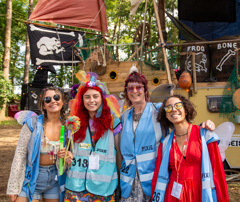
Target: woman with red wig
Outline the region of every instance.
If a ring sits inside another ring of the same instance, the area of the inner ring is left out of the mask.
[[[80,201],[115,201],[115,195],[114,193],[118,184],[117,162],[121,162],[116,160],[118,154],[120,154],[118,139],[118,134],[121,129],[121,124],[119,118],[120,114],[117,99],[111,95],[107,95],[107,88],[97,79],[97,75],[94,73],[87,74],[83,71],[79,71],[76,75],[81,82],[80,86],[71,108],[71,115],[79,117],[81,122],[80,128],[74,135],[73,155],[69,157],[71,165],[67,175],[65,187],[66,188],[65,201],[71,202]]]

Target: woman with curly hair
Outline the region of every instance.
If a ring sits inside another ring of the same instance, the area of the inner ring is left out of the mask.
[[[218,138],[216,134],[191,123],[197,114],[192,103],[183,96],[179,95],[174,95],[165,99],[159,111],[158,120],[166,129],[171,128],[172,132],[164,138],[159,147],[156,165],[152,183],[152,201],[189,201],[229,201],[226,180],[222,162],[217,143]]]
[[[121,118],[123,128],[121,132],[121,138],[120,148],[123,159],[121,170],[120,184],[121,186],[121,202],[144,201],[150,201],[152,189],[152,179],[154,171],[158,149],[161,138],[166,135],[159,122],[157,122],[157,117],[158,111],[162,104],[163,103],[152,103],[149,98],[148,81],[145,76],[137,72],[136,66],[126,79],[124,87],[125,87],[124,91],[129,108],[129,109],[124,112]],[[202,124],[208,128],[212,125],[213,129],[215,127],[212,121],[208,120]]]
[[[119,118],[120,114],[119,107],[115,97],[107,94],[107,89],[101,82],[97,80],[97,75],[93,73],[86,74],[84,71],[80,71],[77,75],[81,82],[81,86],[79,88],[71,109],[71,115],[79,117],[81,124],[80,128],[74,135],[73,155],[69,157],[71,160],[71,165],[67,175],[65,187],[66,188],[65,201],[71,202],[80,201],[115,201],[115,190],[118,184],[118,180],[117,163],[120,162],[115,159],[119,157],[118,134],[121,129],[121,124]]]
[[[58,202],[60,197],[59,187],[63,184],[59,184],[61,180],[57,178],[58,172],[56,165],[57,153],[60,147],[60,134],[61,126],[65,124],[65,119],[64,100],[62,91],[58,88],[54,87],[48,87],[42,91],[39,101],[39,107],[42,113],[42,114],[38,116],[28,117],[24,120],[22,129],[19,138],[13,161],[7,189],[7,193],[12,201],[21,202],[33,201],[35,202],[40,201],[43,196],[43,202]]]

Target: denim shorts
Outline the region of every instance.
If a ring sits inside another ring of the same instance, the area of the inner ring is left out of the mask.
[[[39,200],[43,197],[43,198],[48,199],[58,199],[59,197],[59,187],[57,177],[57,170],[56,165],[53,165],[49,166],[39,166],[39,174],[37,179],[36,186],[33,198]],[[20,194],[18,195],[21,197],[27,197],[26,193],[22,190]]]

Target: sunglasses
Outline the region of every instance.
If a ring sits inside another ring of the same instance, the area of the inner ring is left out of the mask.
[[[130,86],[126,87],[127,91],[129,92],[133,92],[135,88],[138,92],[141,91],[142,91],[143,87],[143,85],[133,85],[135,86]]]
[[[180,110],[183,106],[183,103],[182,102],[178,102],[176,103],[172,106],[173,105],[168,105],[164,107],[165,112],[169,113],[173,111],[173,106],[176,110]]]
[[[44,98],[44,102],[48,104],[52,101],[52,97],[49,96]],[[60,100],[60,95],[59,94],[55,94],[53,97],[53,100],[58,101]]]

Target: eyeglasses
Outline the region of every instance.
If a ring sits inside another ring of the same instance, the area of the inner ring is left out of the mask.
[[[52,101],[52,97],[49,96],[44,98],[44,102],[48,104]],[[55,94],[53,97],[53,98],[55,101],[59,101],[60,99],[60,95],[59,94]]]
[[[172,112],[173,111],[173,107],[174,105],[174,107],[176,110],[180,110],[183,106],[183,103],[182,102],[178,102],[173,105],[172,107],[172,105],[168,105],[164,107],[164,110],[168,113]]]
[[[135,88],[138,92],[141,91],[142,91],[143,87],[143,85],[136,85],[132,86],[127,86],[126,88],[128,92],[133,92]]]

